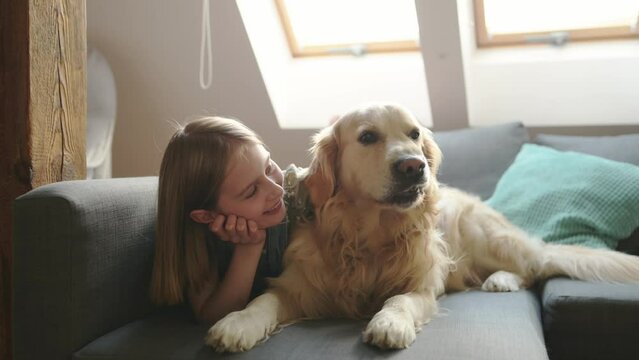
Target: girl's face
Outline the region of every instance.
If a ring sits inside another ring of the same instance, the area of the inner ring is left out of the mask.
[[[222,184],[218,204],[217,211],[225,215],[234,215],[255,221],[259,228],[267,228],[279,224],[285,218],[286,210],[283,198],[283,173],[276,163],[270,159],[270,154],[262,145],[252,144],[247,147],[242,155],[235,155],[229,163],[225,178]]]

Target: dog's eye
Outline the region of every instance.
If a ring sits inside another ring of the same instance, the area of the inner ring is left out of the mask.
[[[373,143],[377,142],[379,137],[378,136],[375,132],[369,131],[365,131],[360,134],[360,135],[358,139],[359,142],[365,145],[373,144]]]
[[[415,129],[409,133],[409,137],[414,140],[416,140],[420,137],[420,133],[419,130]]]

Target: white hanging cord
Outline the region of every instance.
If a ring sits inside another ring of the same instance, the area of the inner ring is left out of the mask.
[[[202,32],[201,35],[200,71],[199,78],[201,88],[204,90],[208,89],[211,85],[212,81],[212,57],[211,38],[210,21],[209,0],[203,0]],[[206,48],[207,66],[208,74],[205,82],[204,78],[205,46]]]

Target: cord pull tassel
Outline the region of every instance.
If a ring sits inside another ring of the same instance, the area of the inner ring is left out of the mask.
[[[210,19],[209,0],[203,0],[202,20],[201,35],[200,69],[199,78],[200,86],[204,91],[211,87],[212,80],[212,53],[211,40]],[[205,61],[206,59],[207,71],[206,81],[204,73]],[[204,55],[206,50],[206,56]]]

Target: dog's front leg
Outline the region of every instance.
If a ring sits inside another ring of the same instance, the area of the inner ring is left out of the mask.
[[[406,348],[416,339],[416,332],[420,331],[422,325],[430,321],[431,317],[437,312],[437,303],[436,298],[432,293],[420,292],[421,293],[413,292],[394,296],[386,300],[381,310],[372,318],[363,334],[364,341],[384,349],[389,348],[395,349]]]
[[[283,323],[281,301],[276,294],[267,292],[251,301],[244,310],[234,312],[230,313],[212,326],[209,330],[205,338],[206,344],[212,347],[219,352],[237,352],[246,351],[252,348],[259,342],[266,339],[276,328],[278,324]]]

